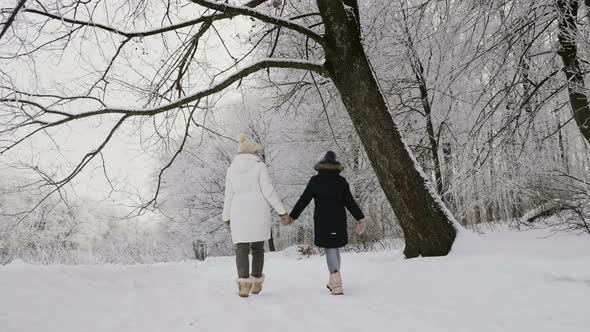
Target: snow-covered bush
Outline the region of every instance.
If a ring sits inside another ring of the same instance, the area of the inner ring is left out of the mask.
[[[529,188],[530,194],[534,196],[535,201],[539,202],[538,206],[524,214],[520,219],[519,225],[526,227],[548,227],[555,231],[576,232],[582,232],[590,234],[590,179],[588,176],[580,178],[563,172],[550,174],[545,178],[545,182]]]

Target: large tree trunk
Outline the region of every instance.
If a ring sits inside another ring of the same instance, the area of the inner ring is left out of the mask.
[[[346,8],[341,0],[316,0],[325,26],[325,37],[329,45],[326,51],[326,62],[329,74],[339,92],[381,185],[403,229],[406,243],[404,254],[409,258],[420,256],[439,256],[448,254],[456,236],[456,231],[450,215],[413,159],[409,150],[405,144],[397,127],[393,120],[362,46],[358,22],[354,14],[356,6],[356,0],[345,0]]]
[[[582,135],[590,144],[590,109],[588,105],[588,99],[585,93],[585,89],[584,75],[578,57],[576,39],[578,32],[577,23],[576,23],[579,6],[579,0],[558,0],[557,2],[559,29],[558,37],[560,46],[558,52],[564,64],[564,72],[568,81],[568,90],[570,102],[576,123]]]

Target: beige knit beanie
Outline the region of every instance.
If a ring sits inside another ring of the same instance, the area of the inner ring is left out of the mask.
[[[262,150],[261,146],[255,142],[247,135],[243,133],[240,133],[238,139],[239,146],[238,148],[238,152],[241,153],[250,153],[254,154],[258,151]]]

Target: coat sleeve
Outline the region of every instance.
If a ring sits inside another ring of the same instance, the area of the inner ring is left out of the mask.
[[[292,212],[290,213],[290,217],[295,220],[298,219],[301,214],[302,213],[313,198],[313,183],[312,185],[313,177],[308,183],[303,193],[293,208]]]
[[[233,198],[233,190],[229,174],[229,170],[226,175],[225,185],[224,204],[222,216],[222,218],[224,222],[230,221],[231,217],[231,206]]]
[[[344,203],[346,208],[357,221],[362,219],[365,218],[365,217],[360,208],[354,199],[350,190],[350,187],[347,181],[345,179],[345,192]]]
[[[259,182],[260,180],[260,187],[264,197],[267,201],[274,209],[279,215],[287,214],[286,210],[273,185],[266,166],[263,162],[262,164],[261,168]]]

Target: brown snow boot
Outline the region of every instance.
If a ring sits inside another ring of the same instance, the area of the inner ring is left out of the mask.
[[[252,287],[252,294],[258,294],[261,292],[263,285],[264,280],[265,278],[264,273],[260,278],[252,277],[251,278],[253,284]]]
[[[326,287],[330,290],[332,295],[341,295],[343,294],[342,281],[340,272],[338,272],[330,274],[329,282]]]
[[[239,296],[244,298],[249,296],[253,284],[250,278],[238,278],[237,281],[239,289]]]

